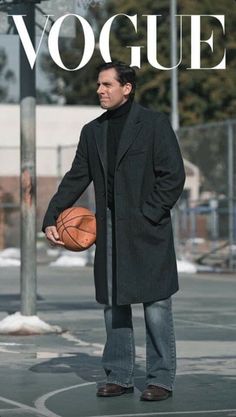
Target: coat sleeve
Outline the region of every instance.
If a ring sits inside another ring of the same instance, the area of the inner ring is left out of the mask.
[[[157,120],[155,124],[155,135],[153,156],[154,160],[155,179],[152,190],[145,200],[142,206],[143,215],[155,223],[157,223],[167,214],[177,201],[182,192],[185,180],[185,174],[183,162],[177,139],[168,119],[163,113]]]
[[[71,207],[75,202],[81,195],[88,186],[92,180],[91,174],[88,161],[87,140],[86,141],[85,125],[81,132],[80,139],[72,165],[70,170],[65,174],[60,184],[56,193],[52,198],[50,202],[44,218],[43,223],[42,230],[44,231],[47,226],[55,225],[57,218],[61,212],[67,208]]]

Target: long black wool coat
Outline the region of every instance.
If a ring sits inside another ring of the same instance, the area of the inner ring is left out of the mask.
[[[117,158],[114,181],[115,216],[116,300],[117,305],[155,301],[167,298],[178,290],[178,280],[170,211],[178,199],[182,191],[185,179],[183,163],[177,140],[166,115],[145,108],[134,102],[131,107],[120,141]],[[70,171],[66,173],[56,193],[50,203],[44,219],[43,228],[54,224],[60,212],[74,204],[92,180],[94,184],[96,207],[97,235],[94,268],[96,298],[98,302],[104,304],[108,303],[107,279],[106,274],[106,241],[107,185],[106,139],[107,122],[104,114],[83,127],[75,157]]]

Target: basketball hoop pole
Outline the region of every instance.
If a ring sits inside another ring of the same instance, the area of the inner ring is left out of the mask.
[[[0,334],[18,334],[23,335],[57,333],[61,333],[62,329],[58,326],[52,326],[39,319],[36,315],[36,139],[36,106],[35,69],[31,69],[21,42],[20,45],[20,131],[21,153],[21,175],[20,180],[21,202],[21,314],[18,312],[7,317],[0,321]],[[35,4],[44,0],[0,0],[0,9],[11,14],[17,14],[24,15],[25,22],[33,47],[35,44]],[[13,9],[14,4],[14,13],[12,13]]]
[[[35,67],[31,69],[21,42],[20,43],[20,117],[20,126],[21,168],[20,183],[21,207],[21,313],[25,316],[31,316],[36,314],[36,133],[36,98],[35,75]],[[0,10],[10,14],[19,14],[24,16],[25,24],[33,46],[35,45],[35,5],[45,0],[0,0]]]
[[[35,81],[35,67],[31,69],[21,42],[20,43],[20,131],[21,153],[21,249],[21,314],[27,316],[31,316],[36,314],[36,167],[36,104]],[[20,14],[25,15],[25,22],[32,44],[35,45],[35,4],[33,2],[28,4],[21,3],[20,8]]]

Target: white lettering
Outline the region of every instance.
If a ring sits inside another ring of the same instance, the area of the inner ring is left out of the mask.
[[[84,67],[89,61],[93,54],[94,49],[95,45],[95,40],[93,31],[90,25],[87,20],[80,16],[75,14],[67,14],[57,19],[53,25],[49,34],[48,41],[48,45],[51,56],[55,63],[61,68],[68,71],[75,71]],[[77,67],[73,68],[67,68],[62,62],[59,50],[59,35],[61,26],[65,19],[70,16],[75,16],[80,22],[82,26],[84,34],[84,39],[85,41],[84,46],[84,50],[81,62]]]
[[[24,15],[11,15],[13,19],[15,24],[21,41],[27,57],[31,68],[33,69],[41,44],[50,15],[45,15],[46,19],[46,21],[40,39],[38,47],[36,53],[35,51],[23,18]]]
[[[67,71],[75,71],[84,67],[89,61],[93,54],[95,46],[95,37],[92,28],[85,18],[76,14],[67,14],[57,19],[50,30],[48,38],[48,46],[50,55],[56,64],[61,68]],[[210,46],[212,53],[214,50],[214,34],[213,29],[209,38],[205,40],[201,40],[201,18],[205,16],[217,19],[223,30],[223,34],[225,34],[225,15],[177,15],[176,18],[179,17],[179,61],[170,67],[166,67],[159,63],[157,58],[158,52],[158,43],[157,18],[162,15],[142,15],[147,17],[147,59],[150,65],[155,68],[161,70],[170,70],[179,66],[182,61],[183,39],[183,16],[191,18],[191,65],[189,69],[226,69],[226,49],[223,50],[224,54],[220,63],[212,68],[207,67],[205,68],[201,67],[201,46],[203,42]],[[59,39],[61,27],[67,17],[73,17],[79,20],[84,34],[84,48],[81,61],[75,68],[69,68],[65,66],[60,55],[59,46]],[[50,15],[45,15],[46,19],[44,27],[36,51],[32,42],[22,15],[10,15],[13,19],[30,66],[33,70]],[[119,13],[109,18],[102,27],[99,39],[99,44],[101,55],[105,62],[112,62],[110,47],[110,36],[112,24],[118,16],[123,16],[131,22],[136,34],[137,32],[137,14],[132,16],[123,13]],[[130,66],[141,67],[141,48],[144,46],[125,46],[130,49]]]
[[[100,51],[103,58],[105,62],[110,62],[112,61],[110,53],[110,46],[109,44],[111,27],[113,22],[117,16],[124,16],[128,18],[132,23],[134,27],[136,32],[137,32],[137,15],[131,16],[121,13],[113,16],[107,20],[102,28],[100,35],[99,41]],[[140,51],[141,47],[135,46],[128,46],[131,50],[131,62],[130,66],[136,66],[140,67],[141,65]]]
[[[201,68],[201,43],[205,42],[209,45],[213,53],[213,30],[210,37],[206,40],[201,40],[201,17],[205,15],[191,15],[191,69],[226,69],[226,50],[224,50],[224,55],[222,60],[217,66],[210,68]],[[206,15],[208,16],[216,18],[220,22],[223,29],[223,33],[225,33],[225,24],[224,15]]]
[[[172,67],[165,67],[160,64],[157,60],[157,17],[161,15],[145,15],[143,16],[147,16],[147,58],[149,63],[155,68],[162,70],[170,70],[174,68],[178,67],[182,60],[182,17],[180,14],[180,58],[177,64]]]

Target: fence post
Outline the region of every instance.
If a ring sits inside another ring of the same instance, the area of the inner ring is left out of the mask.
[[[214,199],[211,199],[209,203],[210,205],[211,210],[210,214],[211,218],[211,229],[212,245],[212,249],[215,249],[217,246],[217,241],[219,238],[218,216],[218,200],[213,198]]]
[[[229,120],[228,127],[228,214],[229,212],[228,218],[228,222],[229,244],[229,266],[230,270],[234,269],[233,249],[234,239],[234,160],[233,127],[232,123]]]
[[[5,238],[4,233],[5,217],[3,201],[3,190],[1,186],[0,187],[0,250],[4,249],[5,247]]]

